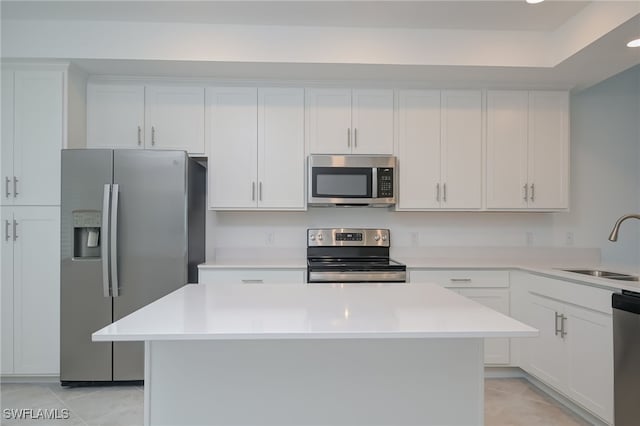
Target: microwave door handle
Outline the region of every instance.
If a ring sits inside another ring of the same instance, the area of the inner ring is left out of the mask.
[[[374,167],[373,169],[372,167],[372,198],[378,198],[378,169]]]

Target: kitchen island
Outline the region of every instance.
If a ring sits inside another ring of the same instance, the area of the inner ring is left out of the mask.
[[[93,341],[145,341],[145,425],[478,425],[483,423],[484,382],[483,339],[487,337],[529,337],[537,335],[537,330],[441,287],[430,284],[342,284],[224,285],[190,284],[93,334]]]

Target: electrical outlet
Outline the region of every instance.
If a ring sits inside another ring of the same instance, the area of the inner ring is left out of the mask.
[[[412,247],[418,247],[419,245],[419,233],[417,232],[412,232],[410,233],[411,239],[411,243]]]
[[[574,244],[574,236],[573,232],[567,232],[566,234],[565,245],[568,246],[573,246]]]
[[[267,232],[269,233],[266,233],[266,237],[265,239],[266,245],[267,245],[271,246],[275,244],[275,233],[271,232]]]
[[[529,246],[533,246],[534,242],[534,236],[533,232],[526,232],[526,245]]]

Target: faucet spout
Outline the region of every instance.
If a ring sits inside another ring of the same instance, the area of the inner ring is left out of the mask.
[[[610,242],[611,241],[617,241],[618,237],[619,229],[621,223],[628,219],[632,218],[640,220],[640,215],[638,214],[628,214],[620,217],[616,222],[608,238]]]

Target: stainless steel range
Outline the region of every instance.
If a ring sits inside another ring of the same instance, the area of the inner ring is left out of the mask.
[[[307,229],[307,282],[312,283],[374,282],[406,282],[406,266],[389,258],[390,238],[390,233],[388,229],[364,229],[339,228],[335,229]]]

